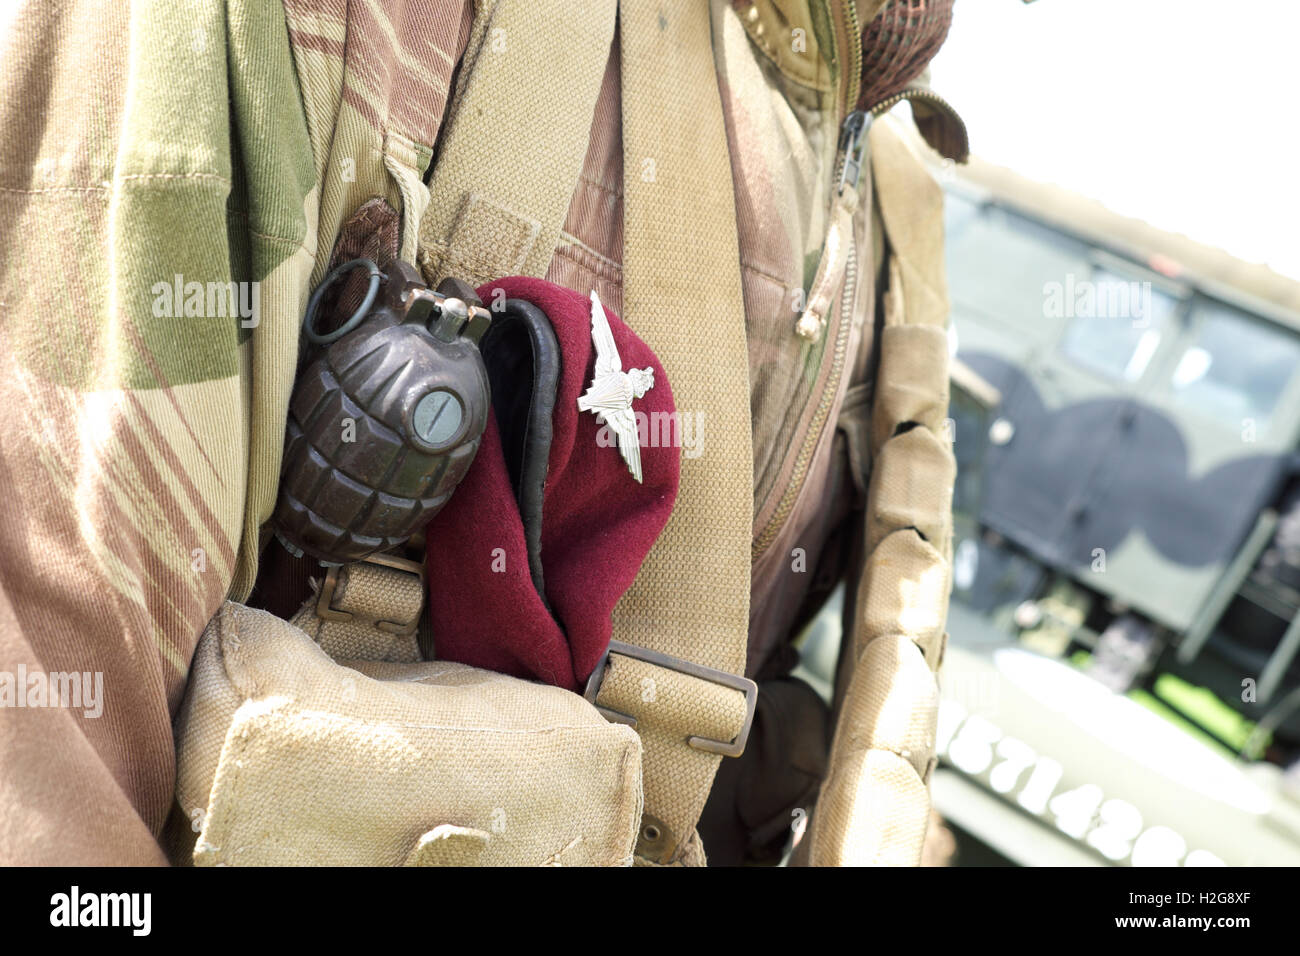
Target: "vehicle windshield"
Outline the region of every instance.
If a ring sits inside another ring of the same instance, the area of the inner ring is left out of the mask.
[[[952,193],[946,197],[945,226],[949,285],[954,304],[985,318],[1039,335],[1046,328],[1044,276],[1054,277],[1063,282],[1068,275],[1087,275],[1089,247],[1050,228],[994,205],[979,205]]]
[[[1170,388],[1177,401],[1202,414],[1235,428],[1243,427],[1253,422],[1256,427],[1265,428],[1283,392],[1300,362],[1300,340],[1283,332],[1269,328],[1238,311],[1213,302],[1200,302],[1193,312],[1201,321],[1193,341],[1180,358],[1171,375]]]
[[[1177,303],[1174,297],[1153,289],[1151,283],[1133,280],[1098,268],[1089,283],[1080,283],[1075,301],[1070,303],[1073,313],[1060,344],[1061,351],[1083,367],[1114,380],[1132,382],[1140,379],[1158,348]]]

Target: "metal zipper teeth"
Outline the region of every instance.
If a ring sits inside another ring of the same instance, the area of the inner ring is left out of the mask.
[[[774,539],[791,510],[806,477],[806,471],[838,388],[852,323],[851,319],[852,301],[856,294],[856,244],[850,230],[845,268],[845,282],[842,288],[841,320],[837,335],[831,373],[804,444],[796,461],[792,483],[779,503],[776,511],[755,542],[754,557],[761,555]],[[844,92],[839,119],[840,129],[855,110],[860,91],[863,60],[862,31],[855,0],[840,0],[848,25],[844,39],[851,63],[845,74]],[[849,149],[845,148],[835,166],[832,182],[839,182],[849,159]]]
[[[863,62],[862,33],[856,8],[856,0],[840,0],[848,25],[845,41],[851,64],[845,75],[844,94],[840,118],[841,123],[854,110],[861,86],[861,74]],[[842,66],[845,59],[841,58]]]
[[[917,99],[928,100],[939,105],[947,112],[955,112],[951,106],[942,96],[927,89],[910,89],[894,94],[871,107],[869,111],[873,117],[878,117],[887,112],[900,102],[904,100]]]
[[[835,396],[843,369],[848,337],[852,327],[852,309],[856,291],[856,242],[850,234],[844,286],[841,295],[841,319],[835,344],[831,374],[796,462],[790,485],[782,496],[773,515],[755,540],[752,549],[752,561],[763,555],[779,533],[792,510],[805,481],[809,464],[818,443]],[[905,99],[920,99],[929,100],[947,109],[952,109],[941,96],[926,89],[914,89],[901,91],[875,104],[868,111],[873,118],[884,114]],[[833,181],[838,181],[848,160],[848,153],[846,149],[837,161]],[[849,44],[856,52],[856,72],[850,78],[860,79],[861,59],[861,44]],[[856,31],[857,14],[852,0],[847,0],[846,10]],[[854,102],[846,97],[845,120],[850,112],[847,104]]]
[[[803,445],[796,460],[790,484],[778,502],[776,510],[753,542],[750,559],[756,560],[766,551],[781,529],[803,487],[808,466],[837,391],[847,346],[847,337],[852,324],[851,317],[852,302],[856,292],[856,243],[850,229],[845,270],[845,281],[841,293],[841,318],[834,347],[831,372]],[[849,149],[843,149],[835,165],[832,182],[839,182],[849,158]],[[849,9],[853,11],[852,16],[856,21],[856,11],[849,0]],[[847,112],[840,126],[847,120]]]
[[[846,356],[848,339],[851,332],[853,301],[856,295],[856,241],[850,233],[847,250],[848,256],[845,266],[845,282],[841,293],[840,324],[835,341],[831,372],[815,414],[796,461],[792,479],[773,515],[755,541],[752,550],[752,559],[758,559],[773,542],[787,519],[803,487],[811,459],[818,445],[836,395]]]
[[[776,539],[802,491],[807,472],[839,389],[850,332],[853,327],[853,301],[857,294],[858,266],[857,243],[849,234],[849,257],[845,264],[845,283],[840,295],[840,327],[837,331],[831,373],[798,456],[790,482],[774,512],[754,542],[750,557],[755,561],[762,556]],[[947,109],[952,109],[943,97],[929,90],[903,90],[871,106],[871,117],[882,116],[907,99],[929,100]],[[862,44],[849,44],[857,53],[853,78],[859,80],[862,68]],[[835,165],[835,177],[831,182],[838,182],[850,155],[845,150]],[[848,0],[846,10],[856,30],[858,14],[852,0]],[[850,112],[846,104],[844,116],[848,118]]]

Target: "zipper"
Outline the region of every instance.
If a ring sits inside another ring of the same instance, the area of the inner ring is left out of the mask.
[[[857,288],[856,242],[851,235],[848,244],[848,257],[845,268],[845,279],[840,301],[840,320],[833,348],[831,372],[797,458],[792,476],[772,516],[754,541],[751,557],[756,560],[764,554],[786,522],[803,488],[811,462],[838,392],[847,353],[847,346],[852,327],[852,310]]]
[[[915,99],[928,101],[946,113],[953,114],[953,109],[941,96],[923,87],[909,88],[892,95],[864,110],[854,109],[860,90],[862,59],[861,31],[854,0],[838,0],[844,16],[832,22],[848,24],[847,30],[840,31],[839,40],[848,39],[847,45],[841,43],[839,62],[850,66],[841,85],[844,94],[840,114],[845,117],[841,125],[838,159],[834,179],[836,183],[835,201],[839,203],[847,185],[858,187],[864,166],[868,131],[873,120],[886,113],[901,101]],[[832,347],[831,369],[795,462],[791,477],[772,514],[753,541],[751,559],[755,562],[765,553],[785,525],[803,489],[813,457],[820,442],[843,375],[849,338],[853,327],[852,312],[857,290],[857,250],[855,237],[849,232],[843,284],[840,293],[840,319]]]
[[[843,93],[839,115],[847,118],[854,110],[860,91],[863,58],[862,31],[856,7],[856,0],[831,0],[832,23],[836,25],[846,24],[845,29],[837,30],[840,49],[837,58],[843,73],[841,86]],[[836,17],[832,13],[837,3],[844,16]]]
[[[869,112],[874,118],[882,115],[904,100],[920,99],[934,104],[946,113],[956,115],[954,108],[940,95],[924,87],[907,88],[890,96],[870,107]]]
[[[839,296],[839,320],[832,349],[830,370],[812,419],[796,458],[791,477],[772,514],[754,540],[751,552],[752,561],[763,555],[782,529],[802,491],[813,458],[838,393],[847,355],[847,348],[853,325],[852,312],[857,290],[857,248],[852,226],[847,237],[844,277]],[[840,202],[846,185],[857,189],[861,176],[871,115],[861,111],[851,111],[841,126],[840,153],[836,174],[836,203]]]
[[[969,155],[969,136],[964,122],[955,109],[941,96],[920,83],[916,83],[872,105],[869,111],[873,117],[882,116],[903,100],[923,102],[944,119],[936,124],[937,128],[933,133],[922,133],[924,137],[934,149],[950,161],[965,163]],[[938,139],[931,139],[932,134]]]
[[[856,110],[849,113],[841,127],[839,148],[841,155],[837,177],[837,195],[842,195],[846,185],[852,185],[855,190],[860,181],[867,139],[866,134],[876,114]]]

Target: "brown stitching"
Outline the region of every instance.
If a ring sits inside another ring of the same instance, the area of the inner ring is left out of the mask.
[[[583,182],[615,198],[621,198],[622,194],[621,190],[607,186],[584,173],[579,175],[579,181]]]
[[[261,233],[249,228],[250,216],[246,211],[227,208],[227,217],[235,217],[241,220],[248,234],[258,238],[289,245],[303,250],[310,254],[314,261],[317,252],[309,248],[303,240],[294,238]]]
[[[617,270],[621,271],[622,264],[602,254],[572,234],[562,230],[560,235],[560,239],[563,245],[575,247],[596,259],[600,263]]]

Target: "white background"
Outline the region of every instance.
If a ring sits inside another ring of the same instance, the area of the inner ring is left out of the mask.
[[[932,86],[958,109],[970,128],[972,153],[1036,180],[1055,183],[1098,200],[1120,214],[1136,217],[1300,280],[1300,0],[1040,0],[1027,6],[1019,0],[957,0],[949,39],[933,63]]]

